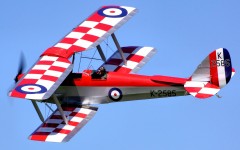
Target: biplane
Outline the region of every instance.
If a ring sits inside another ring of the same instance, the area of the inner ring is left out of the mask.
[[[235,72],[232,66],[230,55],[227,49],[223,48],[216,49],[207,56],[200,64],[190,77],[185,78],[157,75],[149,76],[136,74],[138,70],[142,68],[156,52],[156,49],[152,47],[136,46],[131,46],[121,47],[114,33],[117,29],[130,19],[137,12],[137,8],[122,6],[103,6],[96,11],[53,46],[45,50],[33,66],[24,74],[21,68],[15,79],[17,83],[9,93],[10,97],[26,99],[31,101],[42,123],[29,137],[30,140],[49,142],[67,142],[94,116],[98,109],[94,104],[99,104],[137,100],[191,95],[197,98],[204,99],[216,95],[230,80]],[[75,53],[82,52],[93,48],[97,49],[103,62],[98,69],[94,70],[87,69],[80,72],[73,72],[74,59]],[[107,59],[104,54],[100,45],[107,37],[111,37],[116,46],[117,51]],[[42,102],[56,104],[56,109],[45,121],[37,102]]]

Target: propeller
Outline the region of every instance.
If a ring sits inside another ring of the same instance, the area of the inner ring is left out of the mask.
[[[15,83],[19,82],[18,81],[18,76],[23,73],[23,69],[24,70],[26,66],[24,54],[21,52],[20,56],[20,60],[17,74],[14,79]]]
[[[6,92],[8,96],[9,92],[10,91],[11,91],[18,81],[19,79],[18,80],[19,75],[23,73],[23,72],[26,67],[26,63],[25,58],[23,52],[21,52],[20,57],[18,69],[18,71],[14,79],[15,83],[11,83],[13,84],[11,85],[10,86],[7,90]],[[15,99],[13,99],[9,97],[8,97],[10,105],[13,105],[13,100]]]

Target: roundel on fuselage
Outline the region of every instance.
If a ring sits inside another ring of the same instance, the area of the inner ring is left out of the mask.
[[[110,99],[114,101],[120,101],[122,98],[122,91],[120,89],[116,88],[111,88],[113,89],[110,89],[108,94]]]

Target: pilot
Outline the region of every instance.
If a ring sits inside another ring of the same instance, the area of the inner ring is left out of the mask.
[[[100,67],[97,71],[93,72],[92,77],[92,78],[97,79],[106,79],[107,77],[107,72],[105,68],[104,67]]]

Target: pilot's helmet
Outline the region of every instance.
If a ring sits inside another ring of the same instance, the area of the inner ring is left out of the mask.
[[[99,70],[105,70],[105,68],[104,67],[100,67]]]
[[[102,72],[106,72],[106,70],[103,66],[98,69]]]

